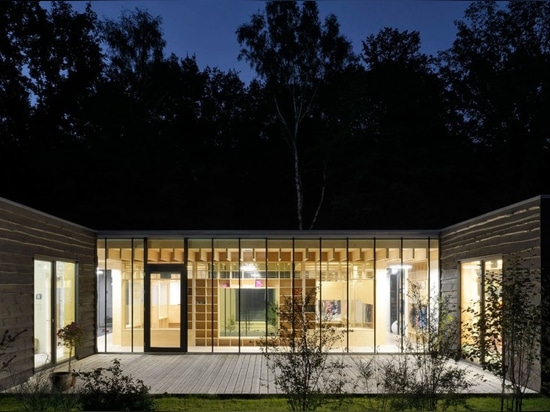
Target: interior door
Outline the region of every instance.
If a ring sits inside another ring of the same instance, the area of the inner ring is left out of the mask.
[[[187,316],[185,311],[187,306],[186,297],[186,280],[183,267],[178,265],[149,265],[146,274],[145,294],[146,298],[145,305],[145,351],[187,351]]]

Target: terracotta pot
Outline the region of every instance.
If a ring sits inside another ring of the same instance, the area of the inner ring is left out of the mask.
[[[63,391],[67,390],[75,385],[76,380],[76,376],[69,372],[53,372],[51,375],[51,379],[52,385],[54,390]]]

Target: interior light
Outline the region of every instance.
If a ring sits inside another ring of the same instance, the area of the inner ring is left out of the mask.
[[[254,272],[258,270],[257,266],[255,264],[251,263],[246,263],[242,265],[241,264],[240,270],[246,272]]]
[[[404,265],[389,265],[388,268],[393,270],[406,269],[412,269],[412,265],[407,265],[408,264]]]

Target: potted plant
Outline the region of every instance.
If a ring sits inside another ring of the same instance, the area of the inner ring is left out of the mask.
[[[73,353],[80,343],[83,336],[83,329],[77,322],[71,322],[71,323],[62,328],[57,331],[57,337],[62,341],[63,345],[69,349],[68,368],[66,372],[62,371],[54,372],[52,374],[52,380],[54,387],[64,390],[74,385],[75,381],[75,375],[71,373],[71,364]]]

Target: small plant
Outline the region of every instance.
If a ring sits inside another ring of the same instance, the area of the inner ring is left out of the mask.
[[[76,375],[83,381],[80,385],[79,394],[80,403],[83,410],[106,411],[120,410],[123,411],[155,411],[155,403],[153,398],[149,393],[150,388],[146,386],[142,380],[134,380],[130,375],[124,375],[121,367],[120,360],[115,358],[112,362],[112,366],[108,368],[97,368],[90,372],[80,372]]]
[[[335,408],[340,407],[345,399],[344,387],[348,382],[345,363],[332,355],[329,359],[329,351],[334,348],[343,337],[341,332],[316,318],[315,308],[316,298],[316,290],[312,290],[303,297],[299,295],[285,298],[281,307],[277,313],[280,323],[278,334],[262,339],[262,352],[267,362],[267,367],[274,376],[274,383],[279,390],[285,394],[289,408],[294,411],[312,411],[323,405],[329,405]]]
[[[63,345],[69,349],[68,370],[69,374],[71,371],[71,363],[73,352],[79,345],[82,339],[84,333],[82,328],[77,322],[73,322],[63,327],[57,331],[57,337],[63,341]]]
[[[14,341],[15,342],[18,337],[27,331],[27,329],[26,328],[13,336],[9,334],[9,330],[5,330],[5,331],[0,340],[0,390],[2,387],[2,380],[9,377],[8,372],[11,372],[10,367],[11,362],[16,358],[16,354],[11,353],[10,348]]]
[[[420,285],[412,283],[410,287],[409,299],[414,316],[411,320],[413,332],[404,337],[404,352],[380,363],[379,384],[384,394],[384,410],[387,406],[391,410],[422,410],[431,411],[456,407],[465,400],[460,395],[472,387],[482,377],[478,376],[470,377],[468,370],[457,363],[459,357],[459,321],[453,316],[454,312],[448,298],[430,298]]]
[[[365,359],[354,360],[355,365],[357,368],[359,374],[359,378],[362,382],[363,388],[364,386],[365,393],[370,393],[370,386],[373,380],[376,376],[376,364],[374,356],[367,359],[369,360]]]
[[[0,342],[0,373],[5,371],[8,369],[9,365],[14,359],[17,355],[10,355],[6,356],[9,348],[14,341],[22,334],[27,331],[25,329],[13,336],[9,334],[9,330],[5,330],[5,331]],[[7,357],[4,359],[5,356]]]
[[[80,406],[77,396],[74,391],[70,392],[66,392],[60,387],[53,384],[49,378],[52,372],[46,369],[37,373],[26,381],[10,390],[10,393],[14,393],[22,409],[29,412],[40,411],[61,411],[78,410]]]

